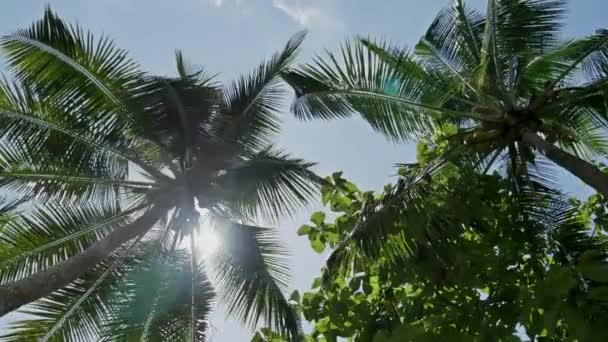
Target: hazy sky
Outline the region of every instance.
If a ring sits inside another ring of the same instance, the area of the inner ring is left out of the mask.
[[[180,48],[189,61],[205,66],[211,73],[220,73],[221,80],[230,80],[240,73],[247,72],[268,55],[281,48],[291,35],[304,28],[310,31],[299,60],[303,62],[324,49],[333,49],[348,36],[367,35],[386,38],[396,43],[412,46],[424,31],[440,8],[449,4],[450,0],[166,0],[58,0],[54,1],[34,0],[3,0],[0,5],[0,35],[25,26],[41,16],[45,4],[49,3],[63,17],[71,22],[77,22],[92,31],[109,35],[122,47],[128,49],[146,70],[159,74],[174,74],[174,49]],[[293,120],[286,108],[283,114],[283,130],[276,142],[294,155],[320,163],[316,169],[323,176],[337,170],[344,170],[346,176],[365,189],[379,189],[392,178],[394,163],[413,161],[415,157],[413,146],[390,144],[358,120],[304,123]],[[307,289],[318,272],[324,256],[315,255],[309,247],[307,239],[297,237],[295,231],[318,206],[311,206],[295,218],[285,218],[281,225],[282,237],[292,253],[292,288]],[[576,0],[571,2],[566,36],[589,34],[599,27],[608,27],[608,0]],[[248,341],[252,334],[232,320],[225,321],[223,312],[219,311],[212,319],[212,341]],[[476,7],[486,4],[484,0],[468,1]]]

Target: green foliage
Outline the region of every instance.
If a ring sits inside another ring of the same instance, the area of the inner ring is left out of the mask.
[[[608,317],[608,242],[605,237],[606,227],[595,213],[601,214],[607,204],[596,194],[586,202],[571,200],[557,226],[548,225],[547,221],[527,210],[519,197],[509,191],[511,183],[497,175],[481,175],[469,167],[460,167],[456,173],[440,173],[422,184],[430,190],[422,195],[423,207],[409,208],[406,188],[400,195],[400,201],[394,201],[395,186],[387,186],[385,192],[378,194],[360,191],[338,173],[328,178],[321,195],[335,218],[331,223],[319,212],[312,215],[311,224],[300,227],[300,235],[325,236],[329,225],[338,242],[325,242],[335,255],[340,249],[348,249],[350,257],[333,265],[329,262],[321,277],[315,279],[310,291],[293,293],[292,300],[302,315],[313,327],[305,341],[337,341],[340,337],[356,341],[384,342],[390,341],[517,341],[516,330],[521,325],[531,338],[546,341],[603,341],[608,335],[604,322]],[[361,239],[353,235],[366,207],[381,202],[382,208],[376,206],[384,220],[376,221],[394,228],[382,233],[379,225],[373,225]],[[256,335],[257,341],[282,341],[279,337],[268,333]],[[373,235],[381,235],[383,242],[374,244],[375,251],[368,251],[367,246]],[[406,241],[407,252],[395,255],[395,241]],[[399,184],[415,171],[411,167],[402,169]],[[536,205],[550,214],[555,202]]]

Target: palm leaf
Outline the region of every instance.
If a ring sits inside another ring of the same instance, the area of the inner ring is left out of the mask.
[[[471,81],[471,77],[479,65],[480,59],[480,40],[483,24],[483,16],[476,12],[467,8],[461,1],[454,1],[452,7],[444,9],[440,12],[416,47],[416,54],[424,59],[424,64],[430,68],[441,71],[445,75],[451,75],[459,81],[466,90],[476,94],[477,92]]]
[[[256,327],[262,317],[270,327],[287,335],[294,339],[300,334],[300,322],[282,293],[286,289],[288,269],[285,260],[285,251],[278,245],[276,233],[271,229],[252,226],[232,222],[219,216],[212,216],[211,220],[213,228],[222,242],[222,248],[209,261],[216,277],[217,288],[221,290],[222,297],[227,306],[227,312],[236,316],[244,322]]]
[[[212,300],[215,296],[213,289],[201,264],[197,263],[197,257],[198,251],[195,240],[194,232],[190,237],[190,254],[191,263],[190,267],[191,273],[191,282],[190,323],[190,337],[192,341],[203,342],[207,339],[208,333],[208,318],[211,308]]]
[[[283,76],[296,92],[296,99],[292,106],[295,117],[302,119],[330,119],[348,117],[357,113],[375,129],[389,138],[396,140],[411,140],[431,130],[433,118],[464,118],[486,119],[474,112],[443,108],[441,103],[424,102],[426,98],[445,99],[446,92],[439,82],[435,88],[434,77],[424,77],[414,60],[404,57],[407,62],[404,66],[412,71],[407,73],[396,69],[384,62],[373,52],[369,50],[360,42],[348,43],[342,45],[340,60],[332,53],[328,53],[327,59],[317,58],[313,63],[287,73]],[[385,51],[387,46],[379,46]]]
[[[28,317],[12,323],[10,331],[2,337],[7,341],[39,340],[44,341],[80,341],[93,339],[99,335],[103,323],[109,313],[109,304],[126,275],[140,267],[141,260],[148,254],[150,249],[154,244],[140,242],[142,235],[129,245],[114,252],[112,256],[67,286],[23,308],[20,312]]]
[[[113,132],[103,125],[106,119],[102,118],[99,123],[86,122],[71,116],[63,108],[55,106],[51,101],[40,99],[29,86],[22,84],[10,84],[5,80],[0,83],[0,116],[5,124],[0,129],[0,139],[4,144],[3,159],[14,158],[17,154],[23,159],[26,155],[29,163],[58,163],[65,168],[69,167],[81,172],[102,172],[117,177],[125,176],[127,169],[127,163],[131,162],[147,173],[160,179],[166,178],[161,173],[137,156],[137,151],[131,151],[129,147],[134,143],[133,138],[127,138],[123,131]]]
[[[193,154],[199,154],[198,145],[205,139],[209,139],[208,127],[212,116],[216,114],[221,101],[221,91],[213,79],[207,78],[202,75],[183,78],[148,77],[141,86],[129,105],[138,124],[134,129],[139,135],[152,141],[165,149],[170,160],[178,159],[184,161],[188,150],[192,159]]]
[[[601,121],[601,116],[587,108],[575,108],[569,110],[565,110],[561,113],[558,120],[554,120],[546,119],[541,130],[550,140],[557,140],[558,146],[562,149],[584,160],[590,161],[596,156],[604,154],[608,152],[608,141],[605,134],[604,128],[605,123]]]
[[[360,42],[381,61],[394,69],[398,73],[404,89],[411,92],[408,97],[416,99],[425,104],[439,107],[449,99],[453,99],[462,104],[471,104],[471,100],[467,98],[460,93],[462,80],[458,77],[450,76],[443,67],[434,67],[432,63],[425,63],[423,58],[411,53],[406,49],[391,46],[386,42],[367,39],[361,39]]]
[[[500,88],[502,69],[498,62],[496,36],[497,26],[497,8],[496,0],[488,0],[487,11],[484,31],[482,39],[480,65],[476,76],[478,89],[482,90],[487,88],[492,89]]]
[[[291,64],[294,60],[298,50],[305,37],[305,32],[300,32],[291,38],[282,51],[260,65],[250,74],[242,77],[236,81],[224,91],[225,97],[225,108],[217,119],[215,124],[216,134],[227,142],[234,142],[254,151],[261,149],[268,145],[272,137],[278,132],[279,124],[277,113],[280,109],[282,98],[286,94],[281,84],[280,76]]]
[[[562,52],[562,58],[570,61],[568,67],[554,80],[552,84],[555,85],[567,76],[578,69],[582,65],[589,76],[595,78],[599,76],[601,77],[606,63],[606,54],[608,50],[608,30],[599,30],[597,34],[585,40],[578,42],[575,49],[572,48]]]
[[[79,26],[69,26],[47,7],[42,19],[35,23],[31,27],[3,37],[0,43],[7,56],[9,66],[16,80],[32,94],[30,98],[44,104],[43,111],[44,115],[36,120],[25,120],[31,124],[36,123],[44,132],[50,129],[54,131],[69,132],[72,138],[87,138],[89,144],[95,140],[97,147],[111,147],[115,155],[127,155],[124,151],[128,144],[124,134],[131,122],[124,103],[141,84],[141,74],[136,63],[129,59],[125,51],[115,47],[113,42],[105,36],[96,40],[90,32],[84,32]],[[5,108],[3,115],[8,115],[11,120],[22,120],[25,116],[41,116],[37,112],[40,108],[29,106],[26,110],[16,111]],[[127,157],[147,172],[159,177],[159,173],[154,171],[134,155]],[[41,137],[37,135],[29,139],[36,139]],[[106,148],[97,153],[108,152]],[[74,155],[80,155],[75,150]]]
[[[483,32],[484,17],[480,13],[466,5],[462,0],[454,0],[452,6],[453,15],[452,15],[456,30],[461,37],[461,44],[465,45],[464,50],[479,62],[480,56],[481,40],[480,38]],[[449,26],[444,29],[450,30]],[[445,36],[449,37],[450,35]]]
[[[46,170],[39,170],[26,167],[5,166],[0,163],[0,185],[4,191],[16,194],[23,198],[34,199],[38,201],[48,201],[67,202],[76,204],[89,202],[104,203],[114,203],[118,201],[129,206],[134,200],[143,198],[145,192],[158,187],[153,183],[132,181],[84,175],[80,174],[71,175],[69,170],[63,170],[46,164]]]
[[[61,107],[74,109],[85,115],[84,119],[102,120],[109,124],[114,124],[107,129],[119,129],[124,122],[124,117],[118,117],[116,111],[121,105],[121,98],[137,81],[139,74],[136,63],[129,59],[125,51],[116,48],[113,42],[106,37],[95,39],[91,33],[85,32],[79,26],[69,26],[47,7],[42,19],[34,23],[31,27],[3,37],[1,41],[2,47],[7,55],[9,64],[17,79],[34,87],[37,93]]]
[[[34,208],[17,219],[6,223],[0,233],[0,268],[1,272],[0,283],[4,284],[12,282],[49,268],[81,252],[115,229],[120,227],[130,222],[130,215],[136,213],[140,208],[129,209],[121,212],[111,206],[105,207],[97,205],[79,206],[68,206],[59,206]]]
[[[190,268],[190,258],[181,251],[176,251],[174,255],[154,258],[143,267],[136,271],[129,274],[111,306],[111,313],[103,328],[102,341],[128,340],[149,341],[182,341],[188,339],[195,341],[205,341],[208,315],[214,299],[214,293],[211,284],[207,279],[203,268],[198,266],[193,274]],[[194,298],[197,325],[195,328],[196,336],[192,337],[191,321],[192,305],[191,298]],[[194,287],[195,293],[191,293]]]
[[[221,190],[222,199],[232,210],[234,214],[238,213],[244,217],[254,217],[260,213],[264,219],[278,219],[281,215],[293,214],[295,209],[308,203],[316,192],[315,185],[322,184],[322,179],[309,169],[315,165],[290,156],[280,151],[275,151],[268,148],[236,163],[225,172],[218,180]]]
[[[82,123],[69,120],[62,111],[37,98],[29,88],[2,82],[0,86],[0,115],[3,119],[4,124],[0,129],[0,134],[5,150],[18,148],[22,155],[30,156],[31,161],[39,161],[43,163],[61,161],[63,165],[72,167],[76,170],[86,170],[102,168],[118,176],[125,173],[126,165],[129,159],[122,153],[117,151],[120,146],[126,144],[124,140],[111,136],[107,136],[83,127]],[[45,145],[48,149],[40,149]]]
[[[510,56],[531,57],[551,50],[558,41],[559,30],[564,26],[563,19],[566,9],[566,0],[498,0],[496,4],[496,37],[500,56]]]

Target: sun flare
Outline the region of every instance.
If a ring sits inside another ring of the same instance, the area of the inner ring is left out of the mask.
[[[221,244],[221,241],[218,235],[213,228],[208,225],[202,225],[196,238],[197,246],[198,251],[202,254],[206,256],[212,255],[217,252]]]

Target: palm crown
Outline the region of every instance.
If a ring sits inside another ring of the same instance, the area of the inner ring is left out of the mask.
[[[205,340],[208,314],[215,295],[206,271],[216,275],[215,283],[230,313],[255,325],[261,317],[273,327],[296,336],[300,324],[282,293],[286,279],[285,251],[278,245],[275,230],[252,225],[255,218],[274,218],[291,212],[310,198],[319,180],[309,169],[312,164],[273,149],[269,142],[279,127],[277,113],[283,91],[279,77],[291,63],[304,36],[298,33],[281,51],[229,86],[222,87],[202,70],[188,65],[179,51],[176,55],[178,77],[159,77],[146,74],[105,36],[98,40],[78,26],[69,26],[49,9],[31,27],[3,37],[1,41],[14,82],[2,81],[0,95],[0,189],[18,204],[5,207],[0,236],[0,311],[2,315],[33,301],[24,311],[35,316],[13,324],[5,340],[82,340],[97,336],[110,340]],[[201,210],[208,226],[224,241],[216,253],[198,253],[206,245],[197,246]]]
[[[448,137],[455,150],[473,151],[488,170],[500,160],[509,174],[546,181],[549,173],[535,152],[539,152],[603,194],[608,196],[608,176],[593,164],[593,159],[605,156],[608,149],[606,130],[608,126],[608,30],[599,30],[592,36],[566,41],[560,40],[559,34],[565,9],[565,0],[489,0],[486,15],[466,6],[462,0],[453,0],[452,6],[441,11],[417,45],[414,52],[390,46],[384,42],[365,39],[343,45],[339,57],[333,54],[285,74],[285,78],[295,89],[297,96],[292,108],[296,116],[305,119],[319,118],[326,119],[345,117],[358,113],[378,131],[397,141],[415,139],[449,123],[458,126],[458,131]]]

